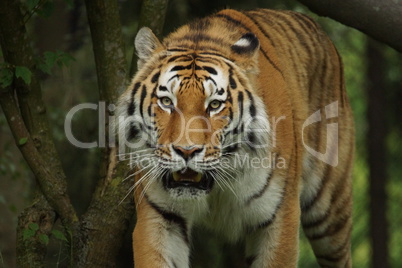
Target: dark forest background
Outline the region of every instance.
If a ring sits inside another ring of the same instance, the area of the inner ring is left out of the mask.
[[[402,124],[402,55],[395,50],[374,40],[360,32],[330,19],[318,16],[296,1],[264,0],[232,1],[171,0],[168,4],[162,37],[192,19],[210,14],[225,8],[245,9],[260,8],[289,9],[310,15],[323,27],[335,44],[343,59],[345,70],[347,90],[353,109],[356,125],[356,154],[353,177],[354,193],[354,226],[352,240],[353,261],[354,267],[402,267]],[[67,141],[64,131],[64,122],[67,112],[74,106],[81,103],[99,103],[98,83],[91,38],[84,1],[56,1],[50,1],[30,18],[26,26],[35,55],[43,55],[47,52],[63,51],[73,58],[64,65],[52,67],[51,74],[41,73],[39,78],[53,137],[66,175],[71,202],[79,217],[84,214],[89,205],[99,179],[99,171],[101,167],[101,149],[78,149]],[[34,177],[14,142],[8,124],[0,109],[0,267],[16,267],[16,249],[18,216],[27,207],[36,202],[36,185]],[[243,267],[241,245],[229,245],[203,230],[197,230],[195,234],[193,261],[193,267]],[[133,42],[140,18],[141,1],[131,0],[118,1],[126,53],[126,65],[130,64],[133,51]],[[64,235],[54,232],[42,241],[47,244],[45,267],[66,267],[70,264],[69,239]],[[76,114],[73,123],[73,132],[80,141],[98,141],[98,111],[87,110]],[[130,267],[132,262],[131,234],[135,221],[133,216],[118,255],[118,267]],[[299,267],[318,267],[306,239],[301,234],[300,257]],[[56,221],[53,230],[63,230],[60,221]],[[29,225],[33,231],[37,227]]]

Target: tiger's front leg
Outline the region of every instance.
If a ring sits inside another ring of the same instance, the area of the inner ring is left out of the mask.
[[[289,268],[293,268],[297,267],[298,255],[299,225],[300,210],[298,200],[294,199],[289,201],[284,201],[278,209],[278,211],[274,217],[269,221],[254,228],[246,237],[246,261],[250,268],[281,268],[285,267]]]
[[[180,215],[167,211],[151,201],[146,196],[137,204],[137,221],[133,235],[134,263],[136,268],[144,268],[167,267],[171,268],[180,267],[189,267],[190,241],[189,243],[190,232],[186,222]]]

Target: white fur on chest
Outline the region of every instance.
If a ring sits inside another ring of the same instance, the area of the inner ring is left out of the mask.
[[[242,238],[250,228],[254,228],[265,221],[270,219],[275,212],[278,205],[281,201],[283,191],[284,179],[275,173],[275,171],[267,168],[246,168],[234,178],[230,178],[230,189],[221,183],[222,189],[219,185],[215,184],[213,189],[209,194],[193,199],[178,199],[173,197],[158,183],[154,183],[148,191],[149,198],[158,205],[183,217],[189,225],[190,229],[193,225],[201,225],[234,242]],[[265,187],[268,178],[271,172],[273,172],[267,187]]]
[[[262,169],[247,170],[243,176],[238,178],[233,184],[233,192],[227,189],[223,191],[217,187],[208,197],[208,211],[195,221],[228,239],[230,241],[236,241],[243,237],[250,229],[254,228],[265,221],[271,218],[275,211],[278,204],[281,200],[282,194],[282,179],[276,176],[270,178],[269,186],[263,191],[269,175],[271,171],[266,169]],[[257,198],[253,197],[261,193]]]

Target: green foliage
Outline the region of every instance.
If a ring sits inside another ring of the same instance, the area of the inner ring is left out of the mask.
[[[19,145],[23,145],[27,142],[28,138],[26,137],[19,139]]]
[[[42,241],[40,242],[46,245],[49,243],[49,237],[45,234],[40,234],[39,237],[39,241]]]
[[[34,223],[30,223],[28,226],[29,229],[35,231],[39,230],[39,228],[38,224]]]
[[[25,241],[29,239],[30,238],[35,236],[39,228],[38,224],[34,223],[30,223],[27,228],[23,230],[23,240]]]
[[[43,72],[48,74],[52,74],[52,70],[53,68],[56,64],[60,67],[65,66],[67,67],[73,61],[75,61],[74,57],[67,53],[57,50],[55,52],[49,51],[44,52],[44,54],[42,58],[37,59],[37,67]]]
[[[21,78],[24,82],[24,83],[28,85],[31,83],[32,73],[27,67],[23,66],[13,66],[9,64],[5,63],[4,63],[0,65],[0,86],[4,88],[10,86],[15,78]]]
[[[26,67],[22,66],[16,66],[15,69],[15,74],[16,78],[21,78],[25,83],[25,84],[29,85],[31,82],[31,78],[32,74],[30,70]]]
[[[52,235],[57,239],[61,241],[63,241],[68,242],[67,238],[65,236],[61,231],[57,230],[52,230]]]

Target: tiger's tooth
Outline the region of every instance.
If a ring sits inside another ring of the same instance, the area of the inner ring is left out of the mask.
[[[177,172],[173,172],[173,177],[174,181],[180,181],[180,177],[178,173]]]
[[[202,175],[201,173],[198,173],[195,179],[195,183],[196,181],[197,183],[201,181]]]

